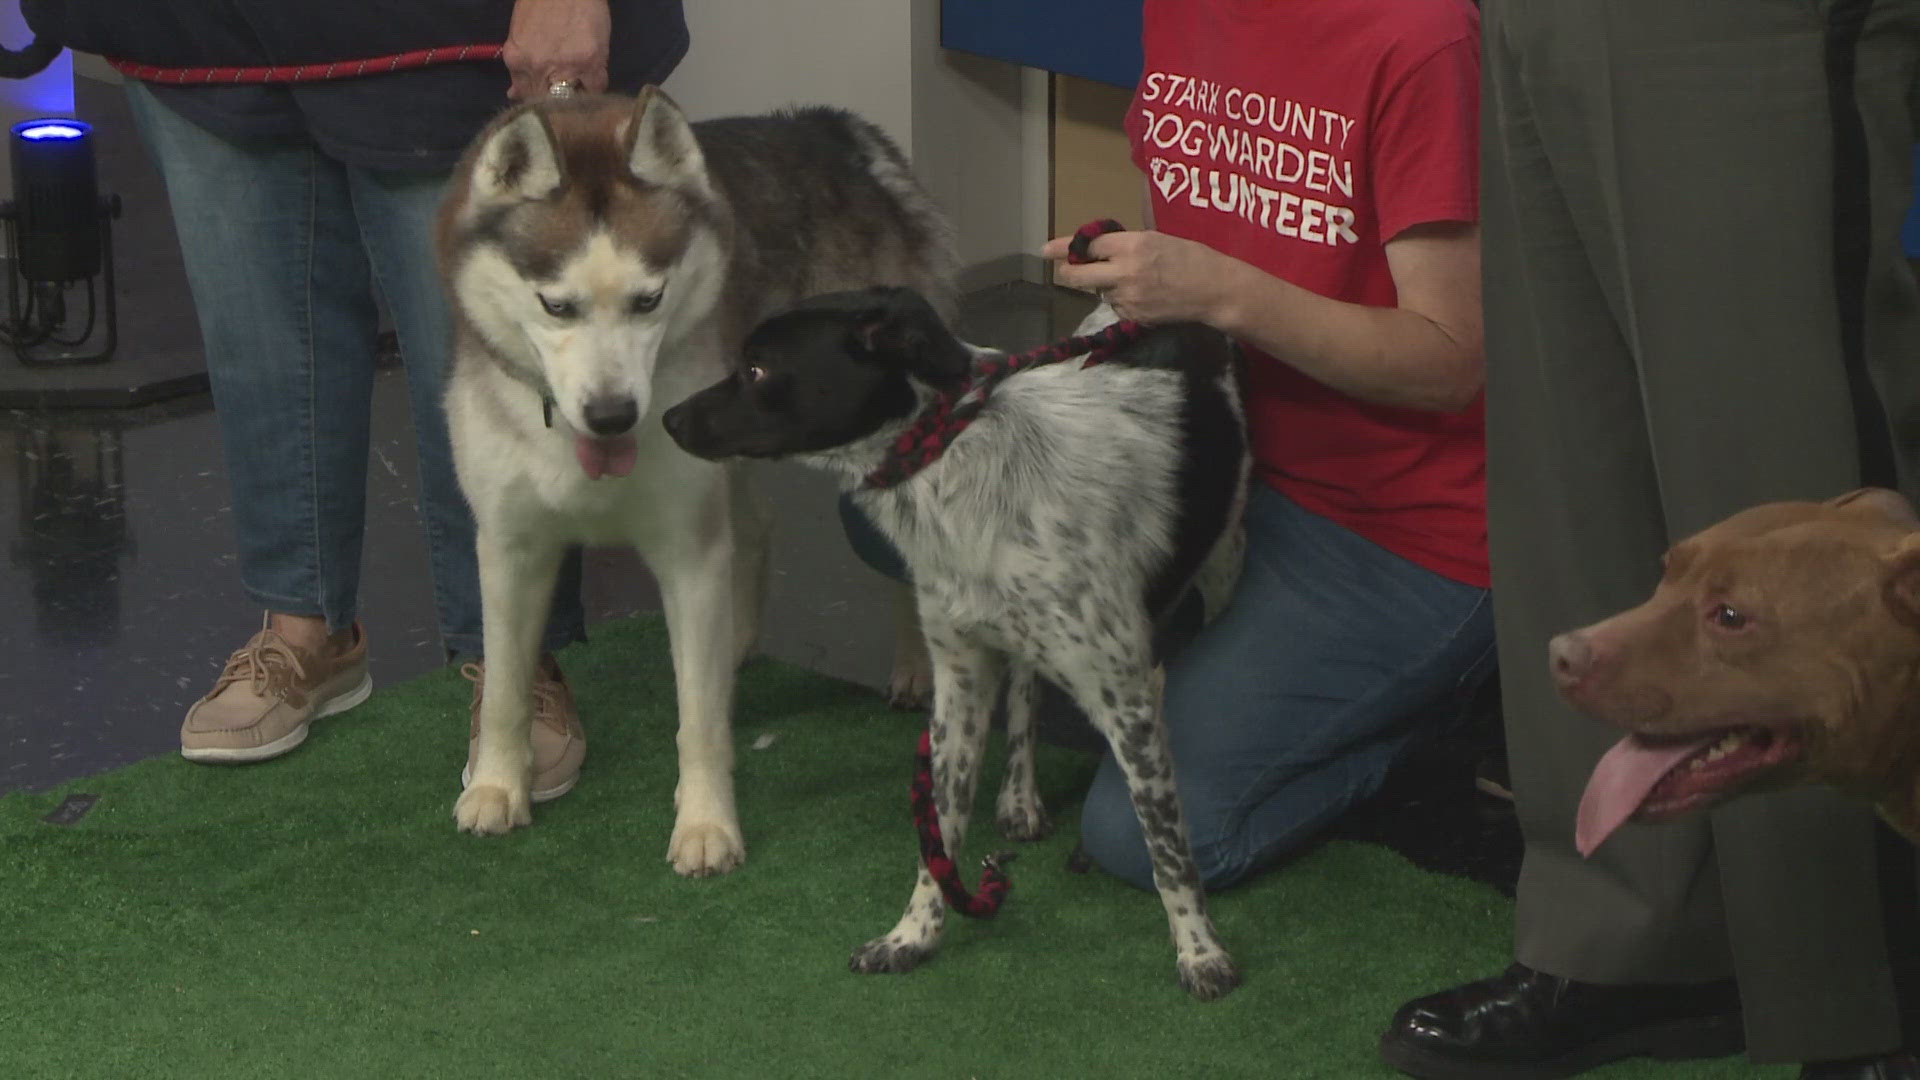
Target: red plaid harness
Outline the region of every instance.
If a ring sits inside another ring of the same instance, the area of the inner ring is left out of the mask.
[[[1024,352],[983,361],[975,366],[966,383],[935,398],[897,438],[887,458],[865,478],[865,487],[878,489],[892,487],[907,480],[934,462],[984,409],[993,390],[1007,378],[1019,372],[1085,355],[1082,368],[1102,362],[1111,352],[1141,337],[1145,328],[1132,321],[1120,321],[1090,335],[1071,337]],[[1069,250],[1068,262],[1079,264],[1091,261],[1086,248],[1094,237],[1123,229],[1118,223],[1106,218],[1083,226],[1076,232]]]

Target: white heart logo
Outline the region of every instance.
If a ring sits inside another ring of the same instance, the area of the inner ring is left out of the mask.
[[[1190,174],[1185,167],[1162,158],[1155,158],[1150,161],[1150,177],[1164,200],[1172,203],[1176,196],[1185,190],[1190,179]]]

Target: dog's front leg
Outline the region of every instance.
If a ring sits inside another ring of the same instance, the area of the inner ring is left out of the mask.
[[[1150,855],[1155,885],[1168,917],[1181,986],[1200,1000],[1217,1000],[1237,987],[1241,978],[1229,954],[1222,947],[1209,917],[1176,786],[1162,712],[1163,669],[1149,669],[1144,650],[1134,663],[1087,666],[1074,695],[1109,743],[1122,770]]]
[[[478,738],[472,771],[454,812],[459,829],[477,834],[500,834],[531,823],[531,771],[532,677],[564,547],[556,542],[523,536],[507,536],[483,522],[477,531],[476,550],[482,598],[484,669]]]
[[[894,632],[894,652],[888,690],[888,702],[894,708],[910,712],[927,708],[932,682],[931,662],[918,611],[918,601],[911,585],[899,584],[893,588],[892,608]]]
[[[735,600],[734,621],[736,663],[744,663],[758,641],[767,587],[773,517],[768,507],[758,499],[750,476],[743,465],[729,468],[728,479],[734,526],[735,557],[733,575]]]
[[[1010,665],[1006,692],[1007,767],[996,805],[996,823],[1002,835],[1012,840],[1033,841],[1051,834],[1052,825],[1037,789],[1035,771],[1037,674],[1029,663],[1015,661]]]
[[[679,776],[675,792],[676,818],[666,857],[678,874],[697,877],[726,873],[744,862],[745,848],[735,805],[731,719],[739,645],[735,631],[736,597],[734,532],[729,517],[717,506],[708,508],[721,520],[714,528],[687,531],[667,550],[654,552],[649,560],[659,581],[669,633],[679,710],[678,746]]]
[[[926,623],[928,647],[933,669],[934,706],[929,726],[935,806],[947,853],[958,862],[980,770],[1001,669],[1000,657],[969,641],[945,624],[931,620]],[[923,864],[916,862],[918,875],[904,915],[890,932],[857,948],[850,960],[851,970],[864,973],[901,973],[912,970],[936,948],[944,923],[945,907],[941,891]]]

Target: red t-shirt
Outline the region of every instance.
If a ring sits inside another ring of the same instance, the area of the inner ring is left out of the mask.
[[[1478,220],[1479,12],[1468,0],[1321,0],[1307,4],[1265,0],[1145,0],[1144,71],[1125,122],[1136,164],[1148,175],[1156,229],[1201,242],[1312,292],[1361,305],[1392,307],[1398,303],[1383,244],[1411,225]],[[1247,407],[1258,474],[1297,503],[1443,576],[1485,588],[1489,584],[1485,516],[1483,402],[1453,414],[1374,405],[1355,400],[1258,351],[1247,350]]]

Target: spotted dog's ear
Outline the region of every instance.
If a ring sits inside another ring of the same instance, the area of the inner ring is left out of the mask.
[[[855,314],[849,333],[849,349],[855,356],[896,364],[918,379],[944,390],[966,379],[973,358],[965,345],[950,331],[932,305],[918,291],[904,287],[881,287],[869,291],[870,302]]]

